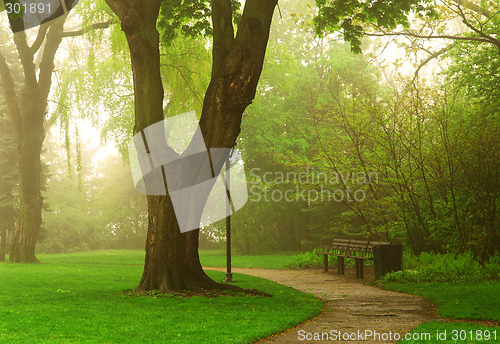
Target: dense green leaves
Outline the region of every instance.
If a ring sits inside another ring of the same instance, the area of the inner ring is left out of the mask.
[[[234,217],[240,232],[236,234],[235,244],[244,252],[255,251],[264,246],[284,250],[291,248],[288,239],[294,236],[306,247],[344,235],[401,241],[414,252],[473,252],[475,256],[484,259],[498,250],[498,217],[500,158],[498,110],[498,57],[493,46],[482,43],[457,44],[450,54],[454,59],[446,73],[448,84],[443,86],[401,82],[396,90],[384,85],[382,77],[365,56],[353,56],[341,45],[312,38],[292,24],[290,30],[282,22],[272,34],[267,58],[269,62],[262,76],[259,96],[245,117],[239,145],[247,168],[258,167],[257,178],[252,176],[250,189],[268,195],[296,188],[294,195],[313,194],[324,190],[341,191],[354,197],[354,192],[362,192],[365,197],[361,202],[335,202],[322,198],[296,202],[276,201],[251,203]],[[267,171],[274,177],[280,173],[307,173],[310,178],[308,183],[263,183],[260,179]],[[372,175],[366,184],[348,178],[332,183],[311,179],[321,173],[345,176],[349,173]],[[295,15],[297,22],[306,20]]]
[[[318,35],[340,31],[345,41],[350,42],[352,51],[356,53],[361,53],[361,38],[365,29],[368,24],[373,24],[379,27],[387,29],[393,29],[399,24],[404,26],[408,26],[408,16],[411,12],[428,16],[435,16],[435,12],[432,7],[433,1],[429,0],[379,0],[375,1],[355,0],[344,1],[340,0],[315,0],[319,10],[318,14],[315,18],[316,31]]]
[[[212,29],[211,16],[212,12],[211,5],[211,1],[207,0],[164,0],[161,5],[160,16],[158,23],[158,28],[161,33],[161,39],[162,43],[165,47],[170,46],[177,37],[195,38],[199,36],[210,37],[213,33]],[[231,0],[233,12],[233,18],[237,24],[241,16],[239,12],[241,4],[238,0]]]

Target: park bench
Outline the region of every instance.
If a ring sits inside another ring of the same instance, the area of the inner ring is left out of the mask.
[[[355,258],[356,274],[356,278],[364,278],[364,260],[372,260],[374,259],[373,255],[374,247],[380,245],[390,245],[390,242],[356,240],[341,239],[334,239],[332,243],[316,251],[317,254],[324,256],[324,270],[328,271],[328,255],[337,256],[338,264],[338,274],[345,274],[344,258]]]

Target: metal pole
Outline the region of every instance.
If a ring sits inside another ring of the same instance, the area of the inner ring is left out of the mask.
[[[232,150],[227,159],[226,164],[226,173],[225,173],[227,189],[226,216],[226,262],[227,268],[226,277],[224,282],[235,282],[231,270],[231,216],[230,191],[229,193],[230,187],[230,157],[233,151]]]

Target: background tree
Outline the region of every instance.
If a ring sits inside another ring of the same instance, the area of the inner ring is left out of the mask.
[[[8,115],[11,121],[17,148],[19,176],[19,223],[12,235],[12,240],[10,261],[27,263],[32,262],[38,262],[35,253],[35,249],[42,220],[42,184],[41,180],[42,170],[40,157],[45,134],[45,121],[48,108],[48,99],[51,89],[56,53],[64,37],[70,37],[83,34],[86,30],[80,30],[64,32],[64,26],[68,14],[66,14],[50,22],[42,24],[38,29],[36,37],[30,39],[25,31],[20,31],[12,35],[14,45],[22,65],[23,80],[21,84],[15,84],[12,65],[17,58],[12,59],[0,50],[0,76]],[[12,48],[12,45],[6,44],[2,48]],[[106,27],[107,23],[93,27]]]
[[[176,1],[165,1],[162,14],[167,20],[173,16],[175,25],[185,31],[195,30],[201,17],[202,27],[204,14],[212,13],[213,55],[211,81],[205,95],[200,123],[206,146],[233,148],[240,130],[242,113],[254,98],[264,59],[272,16],[277,1],[248,0],[245,4],[235,36],[232,20],[235,9],[230,0],[213,0],[208,7],[205,1],[180,2]],[[180,234],[169,196],[148,196],[149,223],[144,274],[136,290],[140,292],[156,289],[164,292],[191,289],[220,287],[205,275],[199,262],[198,251],[198,230]],[[159,45],[160,41],[156,25],[162,1],[158,0],[148,3],[119,0],[107,0],[108,5],[118,16],[130,48],[135,94],[135,123],[134,134],[163,119],[163,101],[164,93],[161,78]],[[399,2],[390,6],[391,11],[373,11],[364,3],[357,3],[353,11],[362,10],[383,23],[383,27],[406,21],[406,16],[411,8],[420,8],[418,2]],[[380,2],[368,2],[375,5]]]
[[[361,202],[329,202],[324,200],[300,205],[283,202],[252,202],[232,217],[236,224],[235,244],[242,253],[283,250],[291,246],[280,234],[292,227],[286,220],[307,214],[316,220],[299,224],[311,234],[301,243],[312,248],[340,236],[402,241],[416,254],[426,251],[461,253],[469,250],[484,261],[499,248],[490,240],[499,234],[491,226],[498,218],[497,176],[499,169],[495,163],[498,128],[497,106],[498,60],[495,46],[486,42],[465,39],[457,44],[447,53],[449,68],[433,79],[420,82],[411,75],[409,80],[402,78],[392,81],[393,88],[382,86],[383,80],[367,56],[353,56],[340,45],[326,39],[322,45],[309,40],[312,50],[287,49],[295,44],[307,46],[299,30],[300,24],[286,30],[294,39],[287,39],[286,34],[277,35],[280,45],[274,45],[271,38],[267,59],[273,63],[263,71],[258,97],[243,121],[240,146],[248,172],[253,167],[259,167],[261,177],[264,172],[304,172],[306,168],[313,169],[311,175],[319,173],[377,172],[377,179],[366,185],[348,182],[330,185],[320,182],[300,186],[300,190],[320,191],[325,186],[335,190],[363,190],[367,197]],[[262,194],[290,188],[291,184],[282,185],[262,183],[250,186]],[[362,49],[376,52],[367,42]],[[287,14],[287,5],[282,5],[282,12]],[[442,80],[447,80],[448,86],[439,85]]]
[[[1,112],[2,104],[0,107],[0,169],[2,172],[0,176],[0,262],[5,261],[5,257],[7,249],[7,232],[12,232],[17,216],[17,206],[14,192],[15,192],[17,184],[16,157],[16,152],[12,137],[9,133],[10,126],[6,114]]]
[[[117,152],[108,148],[102,152],[93,140],[96,133],[89,129],[84,131],[88,138],[81,134],[80,149],[77,149],[77,142],[72,143],[70,149],[70,160],[76,162],[71,165],[71,172],[68,172],[67,156],[66,149],[61,149],[64,145],[65,138],[50,134],[46,140],[46,149],[43,156],[43,161],[49,161],[50,175],[48,179],[45,197],[50,207],[44,214],[44,225],[46,232],[43,239],[37,246],[37,252],[50,253],[64,253],[78,251],[119,248],[126,249],[139,249],[143,248],[147,222],[147,210],[144,198],[134,188],[129,167],[125,165]],[[79,150],[80,158],[77,157]]]

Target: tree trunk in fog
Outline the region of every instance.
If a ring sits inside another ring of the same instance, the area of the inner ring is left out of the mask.
[[[200,125],[207,147],[233,148],[239,133],[242,115],[244,110],[251,102],[254,97],[263,64],[272,17],[277,0],[247,0],[236,38],[233,31],[231,5],[229,0],[212,0],[214,38],[212,79],[205,96]],[[214,282],[204,273],[199,260],[198,249],[199,229],[181,234],[170,196],[147,196],[149,218],[144,272],[136,291],[141,292],[156,290],[163,292],[223,288],[231,287]],[[130,49],[135,91],[135,133],[163,119],[163,90],[160,74],[159,34],[155,28],[161,1],[142,0],[133,3],[126,0],[105,0],[121,21],[122,28],[126,35]]]
[[[40,97],[34,97],[24,108],[29,109],[22,117],[22,134],[17,138],[18,150],[19,188],[19,226],[16,226],[12,236],[10,262],[19,263],[29,263],[38,262],[35,254],[35,250],[42,219],[41,171],[41,151],[45,134],[43,125],[45,114],[45,107],[41,108],[39,104],[46,104],[46,100],[41,102],[35,101]]]
[[[15,263],[34,263],[38,261],[35,255],[35,250],[42,219],[41,172],[41,163],[40,156],[45,134],[44,122],[47,111],[47,101],[51,85],[51,79],[54,67],[54,60],[55,54],[62,40],[62,32],[66,16],[63,16],[52,23],[45,39],[45,44],[39,69],[37,70],[34,63],[34,56],[38,49],[28,46],[27,39],[24,30],[15,34],[14,38],[21,62],[24,74],[24,85],[19,95],[5,57],[0,52],[0,73],[9,115],[13,125],[17,147],[19,176],[19,223],[12,234],[11,251],[9,261]]]

